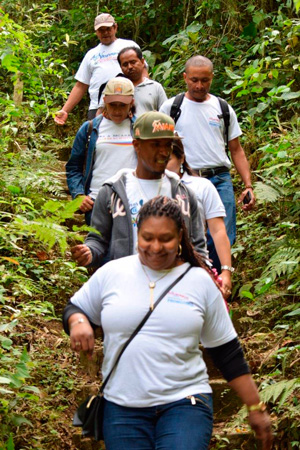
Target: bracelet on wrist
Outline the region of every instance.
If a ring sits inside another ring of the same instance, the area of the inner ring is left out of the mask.
[[[253,191],[253,186],[251,185],[245,185],[245,189],[252,189]]]
[[[232,273],[236,270],[231,266],[225,265],[221,265],[221,270],[227,270],[231,272]]]
[[[79,319],[71,323],[70,328],[69,326],[71,332],[71,330],[75,325],[82,323],[87,323],[89,322],[82,317],[79,318]]]
[[[254,405],[247,406],[247,409],[248,413],[253,411],[257,411],[262,412],[266,411],[267,407],[266,406],[263,402],[259,402],[258,404],[254,404]]]

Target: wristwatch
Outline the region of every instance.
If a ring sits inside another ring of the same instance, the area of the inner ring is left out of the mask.
[[[267,407],[266,406],[263,402],[259,402],[258,404],[254,404],[254,405],[247,406],[247,410],[248,412],[257,411],[263,412],[266,411]]]
[[[227,270],[231,272],[232,273],[236,270],[232,267],[227,265],[222,265],[221,268],[221,270]]]

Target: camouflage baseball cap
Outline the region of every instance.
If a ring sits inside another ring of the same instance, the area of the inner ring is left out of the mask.
[[[143,140],[168,138],[169,139],[180,139],[182,138],[175,134],[175,123],[173,119],[169,116],[163,113],[155,111],[146,112],[139,116],[134,125],[134,138]]]

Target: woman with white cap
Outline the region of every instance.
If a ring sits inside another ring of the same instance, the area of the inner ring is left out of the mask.
[[[132,141],[132,126],[135,119],[134,114],[134,87],[131,81],[125,78],[119,77],[110,79],[104,90],[104,99],[105,107],[102,113],[94,119],[83,124],[76,135],[70,158],[66,166],[67,183],[73,199],[81,195],[83,199],[80,209],[85,214],[86,224],[90,223],[93,205],[99,190],[105,180],[109,178],[122,168],[135,168],[137,160]]]

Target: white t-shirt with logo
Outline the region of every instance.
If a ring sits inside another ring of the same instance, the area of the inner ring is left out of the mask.
[[[134,41],[119,38],[109,45],[100,44],[86,53],[75,76],[75,79],[85,84],[89,85],[89,89],[88,89],[91,101],[90,104],[89,109],[94,109],[98,108],[98,101],[99,89],[101,85],[117,75],[121,70],[120,66],[117,60],[118,53],[124,48],[134,46],[140,48]]]
[[[90,188],[91,191],[89,195],[94,199],[97,197],[98,192],[104,181],[111,177],[122,168],[135,168],[137,164],[137,160],[136,153],[132,144],[131,125],[130,119],[126,119],[119,124],[117,124],[110,120],[103,117],[99,127],[98,136],[96,143],[92,177]]]
[[[172,173],[166,170],[165,173],[161,179],[145,180],[147,179],[138,179],[133,173],[133,171],[128,171],[126,178],[126,191],[131,215],[131,219],[133,230],[133,252],[136,253],[137,231],[137,227],[136,223],[137,219],[137,215],[141,207],[149,200],[159,195],[166,196],[172,198],[170,177],[179,178]]]
[[[195,169],[210,168],[224,166],[230,168],[231,164],[226,154],[224,139],[224,122],[219,117],[222,113],[218,99],[214,95],[210,95],[209,99],[203,102],[198,102],[190,100],[185,96],[181,105],[181,114],[176,124],[176,130],[180,136],[183,136],[183,143],[187,161],[191,167]],[[242,134],[235,112],[229,104],[230,119],[229,134],[229,141],[234,139]],[[159,111],[170,115],[170,110],[175,98],[174,97],[164,102]]]
[[[104,391],[104,397],[111,402],[128,407],[148,407],[177,401],[187,396],[199,393],[211,393],[207,372],[199,346],[199,342],[210,348],[220,346],[235,338],[236,334],[220,292],[208,274],[204,269],[193,267],[171,290],[159,304],[141,330],[135,337],[124,352]],[[137,254],[127,257],[112,261],[101,267],[77,293],[72,297],[71,302],[81,308],[92,322],[103,327],[104,335],[104,359],[102,367],[103,379],[107,376],[113,366],[122,346],[132,333],[149,309],[150,301],[149,278],[156,283],[154,294],[154,302],[174,280],[188,268],[188,262],[169,271],[154,271],[141,264]]]
[[[200,205],[201,216],[204,224],[208,220],[213,218],[220,217],[226,217],[225,207],[224,206],[216,188],[208,179],[201,177],[193,176],[189,175],[185,172],[180,180],[195,193],[197,198]]]

